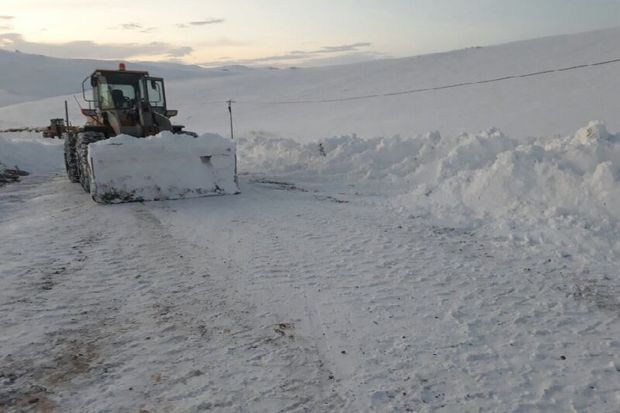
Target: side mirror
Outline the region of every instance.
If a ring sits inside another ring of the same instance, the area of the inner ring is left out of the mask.
[[[165,114],[166,117],[170,118],[176,116],[178,114],[178,110],[167,110]]]

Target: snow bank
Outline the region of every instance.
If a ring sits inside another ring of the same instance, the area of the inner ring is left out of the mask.
[[[196,137],[185,135],[174,135],[168,131],[156,136],[138,139],[134,137],[123,135],[89,145],[89,157],[92,162],[91,193],[96,201],[103,202],[119,202],[135,200],[154,200],[187,198],[215,194],[233,194],[239,191],[236,180],[236,163],[234,142],[218,135],[206,134]]]
[[[39,133],[25,132],[17,133],[0,133],[0,162],[9,168],[18,168],[32,173],[41,174],[51,173],[61,171],[63,167],[63,142],[59,140],[47,139],[41,137]]]
[[[496,129],[474,134],[463,134],[456,137],[444,137],[435,132],[409,139],[400,137],[364,139],[354,136],[335,137],[311,144],[302,144],[286,139],[275,139],[259,135],[239,141],[241,169],[274,175],[283,175],[290,179],[331,182],[338,181],[355,186],[355,191],[388,195],[394,205],[412,210],[419,216],[427,214],[467,222],[492,219],[510,231],[522,223],[571,226],[576,224],[591,230],[601,230],[612,227],[620,232],[620,135],[609,134],[601,122],[593,122],[570,137],[530,138],[525,141],[512,139]]]
[[[440,140],[435,148],[429,149],[435,154],[425,160],[408,175],[414,184],[411,192],[405,195],[412,202],[420,202],[432,208],[452,208],[462,206],[480,216],[490,215],[498,217],[520,214],[524,216],[577,214],[594,218],[602,215],[620,219],[620,188],[617,184],[620,165],[620,147],[617,137],[609,134],[602,123],[594,122],[571,138],[532,139],[527,143],[520,143],[510,139],[495,129],[478,135],[463,135],[452,141],[445,142]]]

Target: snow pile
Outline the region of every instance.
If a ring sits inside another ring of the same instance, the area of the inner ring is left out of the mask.
[[[245,170],[310,182],[339,182],[355,186],[355,192],[390,194],[392,204],[413,210],[416,215],[430,215],[469,222],[473,219],[493,219],[510,230],[520,223],[541,224],[570,227],[577,222],[591,230],[612,227],[620,231],[620,135],[610,135],[601,122],[592,122],[571,137],[530,138],[526,141],[512,139],[496,129],[474,134],[463,134],[456,137],[444,137],[435,132],[409,139],[400,137],[364,139],[354,136],[329,138],[319,143],[301,144],[291,140],[270,138],[260,135],[240,141],[241,167]]]
[[[62,170],[63,166],[63,142],[59,140],[49,139],[42,138],[39,133],[29,132],[17,132],[15,133],[0,133],[0,163],[4,164],[7,168],[20,169],[31,173],[42,174],[53,173]]]
[[[462,206],[480,216],[489,215],[501,217],[519,214],[524,216],[577,214],[594,218],[605,216],[620,220],[620,188],[617,184],[620,165],[620,148],[618,137],[609,134],[604,125],[598,122],[592,122],[573,137],[548,139],[532,139],[525,144],[510,139],[497,130],[475,135],[463,135],[452,141],[439,141],[430,160],[419,165],[408,177],[415,183],[414,190],[407,196],[413,201],[419,201],[432,207],[448,208]]]
[[[233,194],[239,191],[236,180],[235,143],[218,135],[206,134],[196,137],[185,135],[176,135],[169,132],[164,132],[156,136],[138,139],[134,137],[123,135],[89,145],[89,157],[92,162],[91,193],[96,201],[103,202],[114,202],[187,198],[215,194]]]

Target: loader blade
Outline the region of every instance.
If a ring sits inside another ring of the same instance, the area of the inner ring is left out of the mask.
[[[88,150],[90,169],[90,192],[95,201],[101,203],[115,203],[189,198],[212,195],[239,194],[236,173],[235,143],[218,135],[208,134],[197,137],[186,135],[176,135],[165,131],[159,135],[145,138],[137,138],[124,135],[90,144]]]

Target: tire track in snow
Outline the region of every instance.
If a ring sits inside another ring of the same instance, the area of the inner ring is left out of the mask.
[[[281,238],[287,236],[286,232],[277,230],[279,225],[269,220],[259,219],[257,231],[264,242],[253,251],[253,258],[247,271],[251,273],[250,267],[256,268],[254,274],[257,280],[254,284],[254,288],[262,289],[267,295],[277,285],[283,286],[281,299],[288,300],[293,298],[303,312],[293,320],[298,327],[298,334],[303,335],[305,340],[309,341],[309,349],[314,355],[312,363],[317,365],[313,385],[316,389],[316,396],[320,399],[325,401],[323,408],[334,410],[341,408],[343,403],[342,397],[338,392],[338,387],[335,383],[334,367],[325,356],[330,349],[330,338],[324,328],[323,323],[312,287],[317,284],[318,275],[313,274],[313,264],[295,261],[299,255],[303,255],[303,251],[298,250],[299,245],[287,239],[283,242]],[[290,321],[290,315],[281,313],[273,315]],[[289,284],[293,284],[293,288],[301,291],[301,295],[297,295],[294,291],[288,291]],[[304,282],[308,288],[295,287],[295,283]]]
[[[4,310],[14,314],[13,318],[2,317],[2,323],[8,333],[3,345],[2,372],[11,380],[13,393],[3,397],[3,405],[11,408],[25,404],[34,410],[46,406],[55,411],[145,410],[152,411],[236,411],[244,405],[253,411],[305,411],[318,402],[304,391],[312,385],[313,367],[305,367],[311,360],[304,342],[293,338],[294,331],[277,332],[273,324],[263,325],[256,319],[252,304],[241,300],[234,276],[235,270],[226,256],[209,253],[206,249],[171,237],[166,228],[146,207],[138,204],[102,207],[94,204],[77,189],[59,180],[34,186],[32,193],[16,185],[16,196],[21,199],[23,213],[8,210],[16,231],[1,233],[15,241],[13,254],[18,258],[20,250],[28,252],[28,259],[18,259],[15,267],[2,267],[4,289],[15,295]],[[55,277],[52,290],[43,290],[45,297],[35,302],[22,299],[40,286],[38,269],[57,262],[67,266],[67,276]],[[33,329],[26,338],[18,333],[23,323],[33,324]],[[36,274],[35,280],[24,280],[22,271]],[[40,263],[30,261],[37,256],[31,251],[40,251]],[[18,229],[20,217],[27,224]],[[34,214],[39,218],[28,224]],[[36,325],[45,318],[45,326]],[[54,219],[45,219],[48,212]]]
[[[285,258],[286,251],[278,241],[278,235],[268,232],[263,234],[261,224],[247,216],[233,218],[245,231],[238,231],[227,226],[207,229],[213,234],[218,233],[208,244],[209,249],[217,251],[216,255],[226,258],[227,271],[226,276],[231,288],[236,289],[242,301],[243,313],[253,311],[253,322],[245,326],[245,330],[256,338],[242,350],[247,354],[241,356],[249,361],[238,374],[255,380],[252,384],[258,388],[267,387],[254,399],[241,398],[238,403],[249,411],[280,411],[284,412],[327,411],[336,410],[340,403],[338,397],[327,388],[324,378],[328,376],[315,348],[315,342],[302,334],[297,319],[269,311],[260,311],[265,300],[276,301],[272,291],[262,289],[267,285],[279,285],[279,278],[289,276]],[[250,262],[237,259],[239,252],[237,247],[253,241],[244,236],[249,233],[261,234],[268,251],[261,250],[256,256],[257,260]],[[232,383],[228,391],[234,391],[236,383]],[[204,244],[197,244],[195,248],[205,248]]]
[[[10,212],[10,224],[4,227],[2,238],[11,240],[8,255],[15,257],[12,263],[2,265],[3,314],[11,314],[11,318],[2,317],[4,336],[2,346],[2,373],[8,383],[0,398],[0,405],[10,409],[51,411],[58,407],[56,389],[66,389],[72,381],[81,381],[99,358],[99,342],[109,333],[105,327],[108,320],[102,311],[97,320],[91,319],[93,309],[97,307],[95,295],[110,287],[102,278],[83,277],[91,254],[105,236],[98,227],[84,228],[75,233],[76,225],[71,222],[71,216],[85,214],[85,204],[72,196],[73,206],[60,210],[46,203],[53,198],[52,193],[59,188],[67,189],[68,185],[38,180],[15,186],[7,193],[19,208]],[[82,293],[89,289],[95,292],[93,297]]]
[[[573,261],[530,249],[507,248],[507,243],[471,231],[439,226],[416,219],[408,219],[376,205],[367,207],[362,197],[344,205],[318,199],[311,193],[279,191],[257,187],[246,188],[240,197],[108,207],[95,206],[78,189],[59,180],[34,184],[29,180],[0,192],[13,200],[1,210],[0,237],[14,241],[3,254],[11,258],[0,265],[1,328],[7,332],[0,344],[0,371],[13,394],[2,393],[5,403],[15,395],[36,407],[62,411],[138,410],[199,411],[412,411],[534,409],[616,411],[618,382],[617,337],[620,321],[612,301],[601,302],[593,289],[572,285],[583,276]],[[611,275],[614,269],[592,266],[589,270]]]
[[[363,198],[345,205],[322,201],[312,194],[256,185],[244,188],[243,198],[200,214],[196,205],[182,208],[176,223],[181,234],[202,217],[202,229],[193,231],[192,238],[197,245],[216,240],[204,234],[227,233],[216,241],[238,269],[238,286],[255,305],[264,326],[283,322],[295,324],[295,334],[312,344],[319,366],[315,389],[338,395],[327,403],[342,401],[342,411],[430,411],[479,409],[496,410],[511,406],[516,410],[531,407],[557,411],[583,407],[584,400],[603,409],[614,403],[614,389],[619,379],[614,369],[600,367],[613,362],[613,354],[618,345],[608,334],[618,330],[619,317],[595,311],[564,294],[565,274],[573,270],[576,263],[530,249],[507,248],[506,240],[490,238],[471,230],[445,227],[406,217],[376,206],[365,206]],[[580,396],[573,397],[576,387]]]

